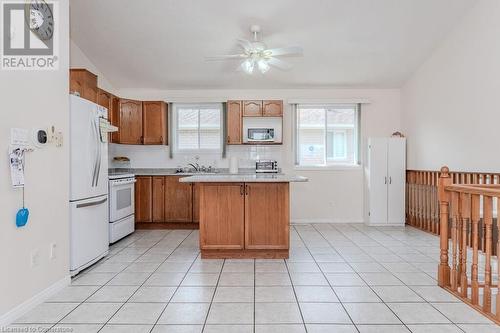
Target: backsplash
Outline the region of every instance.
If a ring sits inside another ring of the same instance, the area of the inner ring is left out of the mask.
[[[168,146],[145,146],[135,145],[109,144],[109,149],[108,153],[109,159],[109,168],[129,167],[134,168],[173,168],[186,166],[189,163],[196,162],[195,156],[199,156],[198,164],[208,166],[210,165],[219,168],[229,168],[229,158],[235,156],[239,159],[239,168],[255,168],[255,161],[259,159],[268,159],[277,160],[280,167],[282,164],[284,146],[227,146],[226,158],[222,158],[221,154],[205,153],[174,153],[173,158],[169,158],[169,153]],[[130,159],[130,163],[126,164],[113,162],[113,158],[117,156],[125,156]]]

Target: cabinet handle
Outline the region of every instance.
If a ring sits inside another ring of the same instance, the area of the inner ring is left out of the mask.
[[[384,184],[387,184],[387,177],[384,177]]]
[[[228,134],[227,138],[227,142],[230,143],[230,137]]]
[[[392,184],[392,178],[390,175],[389,180],[389,184]]]
[[[240,185],[240,195],[244,195],[244,192],[243,185]]]
[[[249,186],[247,185],[245,185],[245,194],[248,195],[249,193]]]
[[[144,138],[142,135],[140,138],[140,143],[143,144],[144,144]]]

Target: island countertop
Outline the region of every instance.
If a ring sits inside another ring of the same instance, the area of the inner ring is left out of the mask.
[[[253,182],[258,183],[262,182],[279,183],[302,182],[307,182],[308,178],[303,176],[280,174],[223,174],[225,175],[218,174],[213,175],[197,175],[180,178],[178,182],[193,183],[222,183],[226,182],[247,183],[251,183]]]

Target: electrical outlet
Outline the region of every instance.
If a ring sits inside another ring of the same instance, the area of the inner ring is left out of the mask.
[[[50,245],[49,260],[50,258],[52,260],[56,258],[56,252],[57,244],[55,243],[51,243]]]
[[[32,268],[38,266],[39,262],[39,253],[38,249],[35,249],[31,251],[30,258],[30,265]]]

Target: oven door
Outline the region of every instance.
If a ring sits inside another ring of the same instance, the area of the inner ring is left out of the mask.
[[[136,180],[133,178],[124,179],[112,180],[109,181],[109,197],[110,203],[109,208],[110,222],[114,222],[119,220],[130,215],[134,214],[134,184]]]

